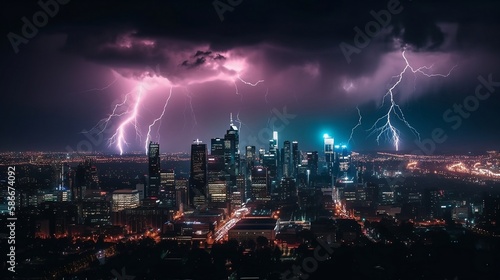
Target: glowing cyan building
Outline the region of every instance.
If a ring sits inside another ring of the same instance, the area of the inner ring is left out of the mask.
[[[332,177],[333,175],[334,152],[334,138],[329,136],[328,134],[324,134],[324,149],[325,157],[326,167],[328,171],[328,175]]]

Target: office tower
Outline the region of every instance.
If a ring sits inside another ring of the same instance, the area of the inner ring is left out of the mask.
[[[275,174],[276,182],[280,177],[281,179],[282,172],[281,159],[281,155],[280,150],[278,146],[278,133],[277,131],[273,131],[273,138],[269,140],[269,154],[271,154],[275,155],[276,164],[276,176]]]
[[[297,192],[295,180],[294,178],[282,178],[280,182],[279,192],[279,199],[282,201],[289,201],[293,199],[293,198],[297,196]]]
[[[158,197],[161,182],[160,173],[160,162],[159,145],[158,143],[150,142],[148,147],[149,169],[148,167],[149,172],[149,176],[147,192],[147,196],[152,197]]]
[[[177,205],[180,212],[183,213],[185,208],[189,203],[189,180],[183,179],[177,179],[175,180],[176,200],[176,205]]]
[[[276,187],[278,178],[277,169],[278,169],[276,157],[278,155],[271,153],[265,153],[263,159],[263,167],[265,167],[267,171],[268,177],[268,181],[267,179],[268,185],[268,190],[269,192],[273,191]]]
[[[256,151],[256,147],[254,146],[246,146],[245,151],[246,168],[245,173],[247,175],[247,179],[248,178],[251,172],[251,170],[255,165]]]
[[[135,208],[140,206],[139,194],[139,190],[134,190],[124,189],[122,190],[115,190],[112,195],[112,211],[114,212],[118,212],[122,210],[127,209]]]
[[[298,174],[298,168],[301,163],[300,153],[298,147],[298,143],[297,141],[293,141],[292,144],[292,171],[293,177],[297,178]]]
[[[326,166],[329,177],[333,177],[333,173],[334,151],[334,139],[327,134],[325,134],[324,137],[324,150]]]
[[[207,168],[208,192],[207,196],[209,203],[215,206],[220,206],[226,202],[227,196],[228,191],[227,190],[225,178],[225,165],[223,156],[213,155],[209,155],[207,158]]]
[[[214,138],[212,139],[211,140],[211,155],[225,156],[224,155],[224,139],[218,138]]]
[[[483,212],[482,214],[483,218],[487,224],[500,224],[500,195],[492,192],[484,192],[482,196],[483,200]]]
[[[257,166],[252,168],[251,179],[251,193],[252,199],[257,201],[268,200],[270,199],[268,187],[269,178],[267,168],[262,166]]]
[[[70,175],[72,183],[71,184],[72,197],[72,201],[78,201],[82,200],[85,195],[86,190],[100,190],[98,175],[98,171],[96,167],[90,159],[85,159],[84,162],[79,163],[75,171],[71,171]]]
[[[232,113],[230,119],[230,126],[226,133],[224,137],[224,159],[226,172],[228,176],[229,186],[236,186],[236,177],[239,173],[240,158],[239,149],[239,133],[238,129],[234,124],[232,118]]]
[[[318,170],[318,153],[317,151],[313,151],[311,152],[307,152],[306,154],[307,158],[307,162],[308,170],[310,170],[310,176],[313,178],[317,176]]]
[[[178,205],[177,204],[175,184],[175,171],[171,169],[161,172],[161,178],[160,201],[160,206],[166,207],[170,209],[176,209]]]
[[[283,169],[283,177],[287,178],[293,176],[292,171],[292,153],[291,142],[287,140],[288,141],[284,141],[283,154],[283,163],[282,161]]]
[[[351,153],[348,149],[347,146],[342,144],[343,145],[335,145],[334,148],[334,175],[338,177],[336,178],[346,177],[350,177],[352,176],[351,171],[351,165],[352,161],[351,160]]]
[[[191,206],[196,207],[205,204],[207,196],[206,188],[207,186],[207,149],[206,144],[202,144],[200,140],[195,140],[191,147],[191,157],[190,176],[189,185],[190,183],[189,192],[190,202]]]
[[[278,133],[277,131],[273,131],[273,138],[269,140],[269,153],[276,154],[278,153]]]
[[[232,210],[236,209],[241,207],[241,203],[245,202],[246,197],[245,193],[247,184],[247,182],[246,178],[242,175],[238,175],[237,178],[236,190],[234,191],[239,193],[239,202],[237,201],[238,194],[235,199],[235,196],[231,196],[231,200]],[[239,207],[237,204],[239,203]],[[235,208],[233,207],[238,206]],[[251,172],[251,171],[252,170],[248,171]]]
[[[262,165],[263,164],[263,160],[264,156],[266,153],[265,149],[263,148],[259,148],[259,165]]]
[[[423,210],[426,219],[434,219],[438,218],[439,205],[441,194],[439,190],[435,188],[427,188],[425,189],[424,189],[422,201],[423,202],[424,212]]]

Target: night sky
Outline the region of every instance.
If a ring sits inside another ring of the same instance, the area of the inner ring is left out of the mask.
[[[286,140],[297,140],[302,150],[321,150],[323,133],[328,133],[339,143],[347,143],[352,129],[358,122],[358,107],[362,116],[362,124],[354,130],[351,146],[354,151],[380,150],[395,151],[390,134],[383,134],[377,144],[377,133],[369,135],[371,126],[391,108],[390,96],[383,97],[397,81],[406,64],[402,55],[403,49],[412,69],[420,68],[428,75],[449,73],[448,77],[436,76],[430,77],[407,70],[393,93],[394,100],[404,114],[405,119],[419,134],[423,142],[433,136],[441,142],[436,144],[436,152],[500,149],[500,83],[500,3],[496,1],[338,1],[290,0],[124,1],[40,0],[41,3],[57,3],[58,8],[51,4],[46,13],[36,1],[6,1],[1,9],[2,31],[1,60],[0,151],[61,151],[90,147],[94,150],[119,153],[117,145],[122,140],[122,152],[143,151],[146,140],[160,141],[161,152],[188,151],[194,138],[210,144],[210,138],[222,137],[229,126],[230,112],[240,130],[240,147],[249,144],[266,147],[270,129],[279,129],[279,146]],[[391,113],[391,124],[400,131],[399,150],[413,151],[418,137],[402,120],[403,115]],[[115,106],[120,105],[102,133],[97,135]],[[115,143],[109,146],[106,140],[121,130],[124,136],[115,135]],[[33,25],[34,17],[38,25],[36,35],[24,20]],[[154,122],[161,114],[168,98],[164,117]],[[84,131],[89,131],[93,141],[89,141]],[[377,123],[382,127],[387,118]]]

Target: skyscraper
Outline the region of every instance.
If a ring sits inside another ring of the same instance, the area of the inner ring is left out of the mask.
[[[293,141],[292,144],[292,166],[293,170],[292,171],[293,177],[297,178],[298,174],[298,167],[301,163],[300,153],[298,147],[298,143],[297,141]]]
[[[218,138],[215,138],[211,139],[211,155],[215,155],[222,156],[224,155],[224,139]]]
[[[264,166],[267,172],[268,176],[268,181],[267,179],[268,185],[268,190],[269,192],[274,191],[277,185],[278,178],[277,169],[278,169],[277,164],[276,154],[274,153],[266,153],[268,154],[264,154],[263,162],[263,166]]]
[[[207,161],[207,178],[208,182],[207,191],[208,189],[207,196],[209,203],[213,206],[223,205],[226,201],[227,197],[227,188],[225,178],[225,172],[224,157],[217,155],[209,155]]]
[[[255,164],[256,151],[256,147],[254,146],[246,146],[245,152],[246,166],[246,174],[250,175],[251,169]]]
[[[288,141],[284,141],[283,154],[283,177],[287,178],[293,176],[292,171],[292,152],[291,145],[290,141],[286,140]]]
[[[268,175],[267,168],[261,166],[257,166],[252,168],[251,181],[251,193],[252,199],[259,201],[260,200],[269,200],[270,198],[268,187],[269,178]]]
[[[149,166],[149,183],[147,191],[147,196],[152,197],[158,197],[161,181],[160,166],[159,143],[150,142],[148,150]]]
[[[230,126],[226,133],[224,137],[224,156],[225,168],[228,175],[229,179],[230,186],[236,186],[236,177],[239,173],[240,158],[239,149],[239,133],[238,129],[234,124],[232,119],[232,115],[231,113],[230,122]]]
[[[307,152],[307,164],[309,171],[310,169],[310,174],[313,178],[317,176],[318,170],[318,153],[317,151],[313,151],[311,152]]]
[[[175,181],[175,171],[173,169],[161,172],[161,182],[160,197],[161,205],[168,208],[173,209],[178,208],[176,196]]]
[[[207,149],[206,144],[202,144],[200,140],[195,140],[191,147],[191,156],[190,177],[189,184],[190,188],[189,190],[190,204],[194,207],[202,205],[206,202],[207,194],[206,190],[207,186]]]
[[[325,134],[324,137],[324,149],[325,159],[328,176],[330,176],[332,184],[333,182],[333,172],[334,152],[334,139],[327,134]]]

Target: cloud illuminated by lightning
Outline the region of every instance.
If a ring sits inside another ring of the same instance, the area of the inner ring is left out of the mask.
[[[160,137],[160,130],[162,119],[167,112],[169,104],[176,88],[183,88],[186,92],[186,97],[196,126],[197,122],[193,106],[193,97],[189,89],[190,86],[218,80],[223,81],[232,82],[236,89],[236,94],[243,98],[238,89],[237,83],[241,83],[246,86],[257,87],[265,80],[259,80],[253,83],[242,78],[248,66],[245,59],[234,57],[229,53],[224,55],[222,60],[218,55],[218,59],[210,59],[206,58],[205,63],[199,64],[187,62],[185,67],[182,71],[196,67],[196,71],[201,72],[205,75],[199,75],[186,78],[179,78],[179,76],[173,75],[174,82],[167,78],[161,75],[158,64],[155,70],[149,67],[144,71],[138,74],[134,74],[134,83],[139,83],[139,87],[126,94],[122,100],[112,107],[112,112],[105,118],[101,119],[93,129],[99,128],[98,133],[103,133],[112,122],[118,121],[118,127],[113,131],[113,135],[107,140],[109,145],[115,145],[120,154],[124,154],[126,146],[130,145],[127,139],[129,130],[134,128],[136,136],[142,143],[147,154],[149,143],[154,137],[153,132],[156,128],[156,140]],[[156,98],[149,93],[158,86],[170,86],[170,91],[168,97],[164,103],[161,113],[149,122],[147,126],[141,127],[139,120],[143,121],[146,117],[140,113],[149,102],[148,100]],[[93,90],[103,90],[108,88],[116,82],[117,78],[112,83],[101,89],[90,89]],[[146,132],[145,142],[142,142],[141,132]],[[242,123],[238,113],[237,119],[241,130]],[[130,73],[125,70],[125,74]]]
[[[391,86],[383,97],[381,107],[383,107],[387,97],[389,97],[390,104],[386,114],[377,119],[370,129],[367,130],[372,132],[369,135],[376,134],[376,142],[379,143],[381,137],[386,136],[394,146],[397,152],[399,150],[400,144],[400,132],[394,125],[392,117],[396,117],[406,125],[418,138],[420,141],[420,134],[406,119],[404,113],[394,99],[394,90],[401,82],[405,74],[410,70],[414,75],[419,74],[429,77],[448,77],[457,65],[453,66],[448,72],[447,74],[429,74],[424,71],[432,69],[432,66],[424,66],[417,68],[412,67],[405,54],[406,50],[402,50],[402,56],[405,62],[405,66],[399,74],[392,77],[397,79],[395,83]],[[358,124],[352,129],[351,138],[354,131],[360,124],[358,121]],[[359,117],[361,122],[361,115],[358,108]]]

